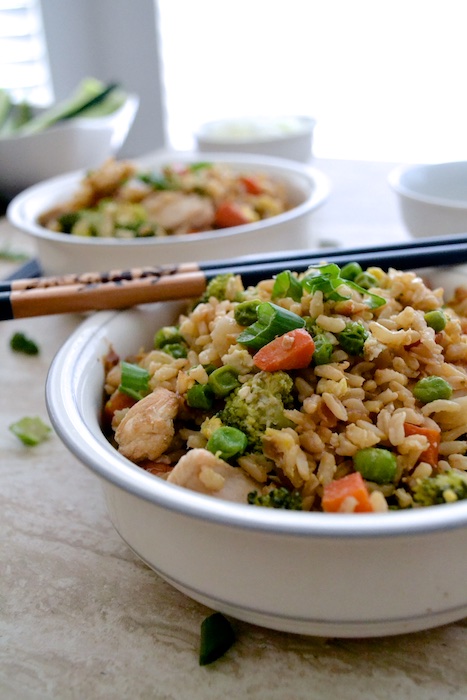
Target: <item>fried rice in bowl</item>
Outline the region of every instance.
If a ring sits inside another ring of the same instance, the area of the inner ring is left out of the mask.
[[[441,625],[466,616],[467,444],[467,278],[461,269],[417,273],[324,264],[298,276],[289,270],[245,289],[240,278],[227,274],[214,279],[201,299],[144,306],[130,311],[98,313],[88,319],[57,355],[47,381],[47,401],[51,419],[62,440],[77,457],[100,477],[112,522],[125,541],[150,567],[181,591],[216,610],[256,624],[290,632],[343,637],[397,634]]]
[[[254,155],[162,152],[138,161],[107,161],[91,172],[75,172],[43,182],[22,192],[9,205],[7,213],[9,222],[33,238],[43,273],[47,275],[121,269],[143,266],[214,260],[288,249],[305,249],[318,246],[311,225],[312,213],[327,200],[330,188],[328,178],[317,169],[293,161]]]

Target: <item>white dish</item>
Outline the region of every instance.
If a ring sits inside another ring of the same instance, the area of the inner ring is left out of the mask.
[[[7,211],[8,221],[34,239],[39,259],[45,274],[59,274],[71,272],[102,271],[140,266],[211,260],[289,249],[307,249],[314,243],[310,222],[312,214],[328,197],[330,185],[326,176],[317,169],[286,160],[255,156],[228,154],[206,154],[202,160],[228,163],[231,167],[243,172],[264,172],[285,183],[292,208],[284,213],[250,224],[214,231],[175,236],[125,239],[80,237],[51,231],[39,225],[36,220],[40,214],[73,196],[84,172],[75,172],[46,181],[24,191],[11,202]],[[200,160],[200,153],[163,152],[141,161],[142,167],[158,169],[169,162],[192,163]]]
[[[103,487],[110,516],[117,531],[139,557],[176,588],[209,607],[242,620],[283,631],[312,635],[359,637],[407,633],[448,623],[467,616],[467,502],[379,514],[342,515],[274,510],[219,501],[166,482],[142,470],[119,454],[104,437],[99,424],[104,374],[101,359],[111,344],[121,356],[151,342],[155,328],[173,321],[180,303],[163,303],[121,312],[100,312],[88,318],[56,355],[48,376],[46,394],[49,415],[58,435],[79,460],[98,476]],[[467,277],[461,269],[433,273],[434,283],[450,287],[467,283]]]
[[[124,104],[116,111],[106,116],[92,118],[78,117],[51,127],[35,134],[14,136],[0,139],[0,192],[4,197],[10,198],[27,188],[46,179],[71,171],[96,167],[109,157],[116,154],[123,144],[134,121],[139,105],[139,97],[130,94]]]
[[[434,236],[467,232],[467,161],[444,163],[399,166],[391,171],[387,180],[397,196],[402,218],[409,232],[416,237]]]
[[[308,162],[312,155],[313,134],[316,122],[312,117],[291,115],[278,117],[248,117],[232,119],[223,119],[206,123],[202,125],[196,134],[197,147],[201,151],[245,152],[287,158],[301,162]]]

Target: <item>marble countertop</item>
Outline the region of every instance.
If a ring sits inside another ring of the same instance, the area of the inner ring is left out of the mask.
[[[206,668],[197,664],[201,621],[212,611],[184,596],[157,576],[131,552],[110,524],[98,480],[69,453],[56,435],[36,447],[26,448],[7,428],[24,415],[38,415],[48,422],[44,398],[45,377],[55,352],[83,319],[78,314],[10,321],[0,323],[0,387],[0,697],[4,700],[132,699],[149,700],[244,698],[276,700],[331,699],[465,700],[467,696],[467,620],[420,633],[376,639],[328,639],[281,633],[233,620],[237,641],[224,657]],[[399,220],[395,199],[385,181],[390,164],[318,161],[314,164],[329,174],[333,184],[332,196],[313,218],[313,232],[325,245],[355,245],[376,240],[404,240],[407,236]],[[30,357],[11,352],[8,341],[15,331],[23,331],[41,346],[40,356]],[[32,252],[28,240],[3,221],[0,225],[0,247]],[[9,274],[13,265],[0,264],[0,277]]]

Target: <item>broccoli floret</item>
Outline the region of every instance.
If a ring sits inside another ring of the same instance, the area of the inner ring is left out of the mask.
[[[467,499],[467,474],[453,469],[431,477],[427,477],[420,480],[416,485],[414,489],[414,502],[422,506],[427,506],[439,504],[450,503],[460,500]]]
[[[280,487],[272,490],[268,493],[264,495],[260,495],[257,491],[249,492],[248,497],[248,504],[272,508],[294,510],[302,510],[302,499],[300,494],[295,491],[289,491],[284,487]]]
[[[214,297],[220,301],[222,301],[228,298],[227,293],[227,288],[230,281],[235,275],[228,273],[218,275],[211,280],[209,282],[204,293],[201,297],[200,301],[206,303],[210,297]]]
[[[293,381],[289,375],[281,370],[276,372],[260,372],[256,374],[227,396],[224,408],[217,414],[224,425],[236,427],[247,435],[248,441],[248,448],[252,451],[261,451],[263,434],[268,427],[279,428],[287,427],[293,424],[284,415],[284,409],[292,407],[293,403],[292,391]]]

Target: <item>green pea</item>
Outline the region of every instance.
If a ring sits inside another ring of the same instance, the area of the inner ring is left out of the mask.
[[[178,327],[174,326],[165,326],[157,331],[154,337],[154,347],[157,349],[163,348],[165,345],[170,344],[176,343],[185,342],[179,331]]]
[[[353,281],[358,285],[364,289],[367,290],[374,287],[379,287],[379,283],[377,278],[371,274],[367,272],[363,272],[357,276]]]
[[[347,264],[341,269],[340,276],[343,279],[354,281],[363,271],[362,268],[358,262],[352,262]]]
[[[228,460],[235,456],[242,454],[247,447],[248,442],[247,437],[241,430],[230,426],[224,426],[214,431],[207,443],[206,448],[212,453],[217,455],[224,460]]]
[[[189,407],[208,410],[213,406],[214,395],[211,387],[207,384],[194,384],[187,392],[187,403]]]
[[[176,359],[182,358],[186,358],[188,353],[187,352],[187,348],[184,344],[180,343],[167,343],[160,349],[164,352],[170,355]]]
[[[432,328],[437,333],[442,331],[446,326],[446,317],[444,313],[441,309],[438,309],[425,313],[424,318],[428,326]]]
[[[354,467],[365,479],[381,484],[390,482],[394,479],[397,469],[397,463],[396,456],[388,450],[381,448],[372,448],[361,449],[354,455],[353,459]]]
[[[429,376],[418,381],[413,388],[413,394],[417,400],[425,404],[441,399],[450,399],[452,395],[452,388],[446,380],[437,376]]]

